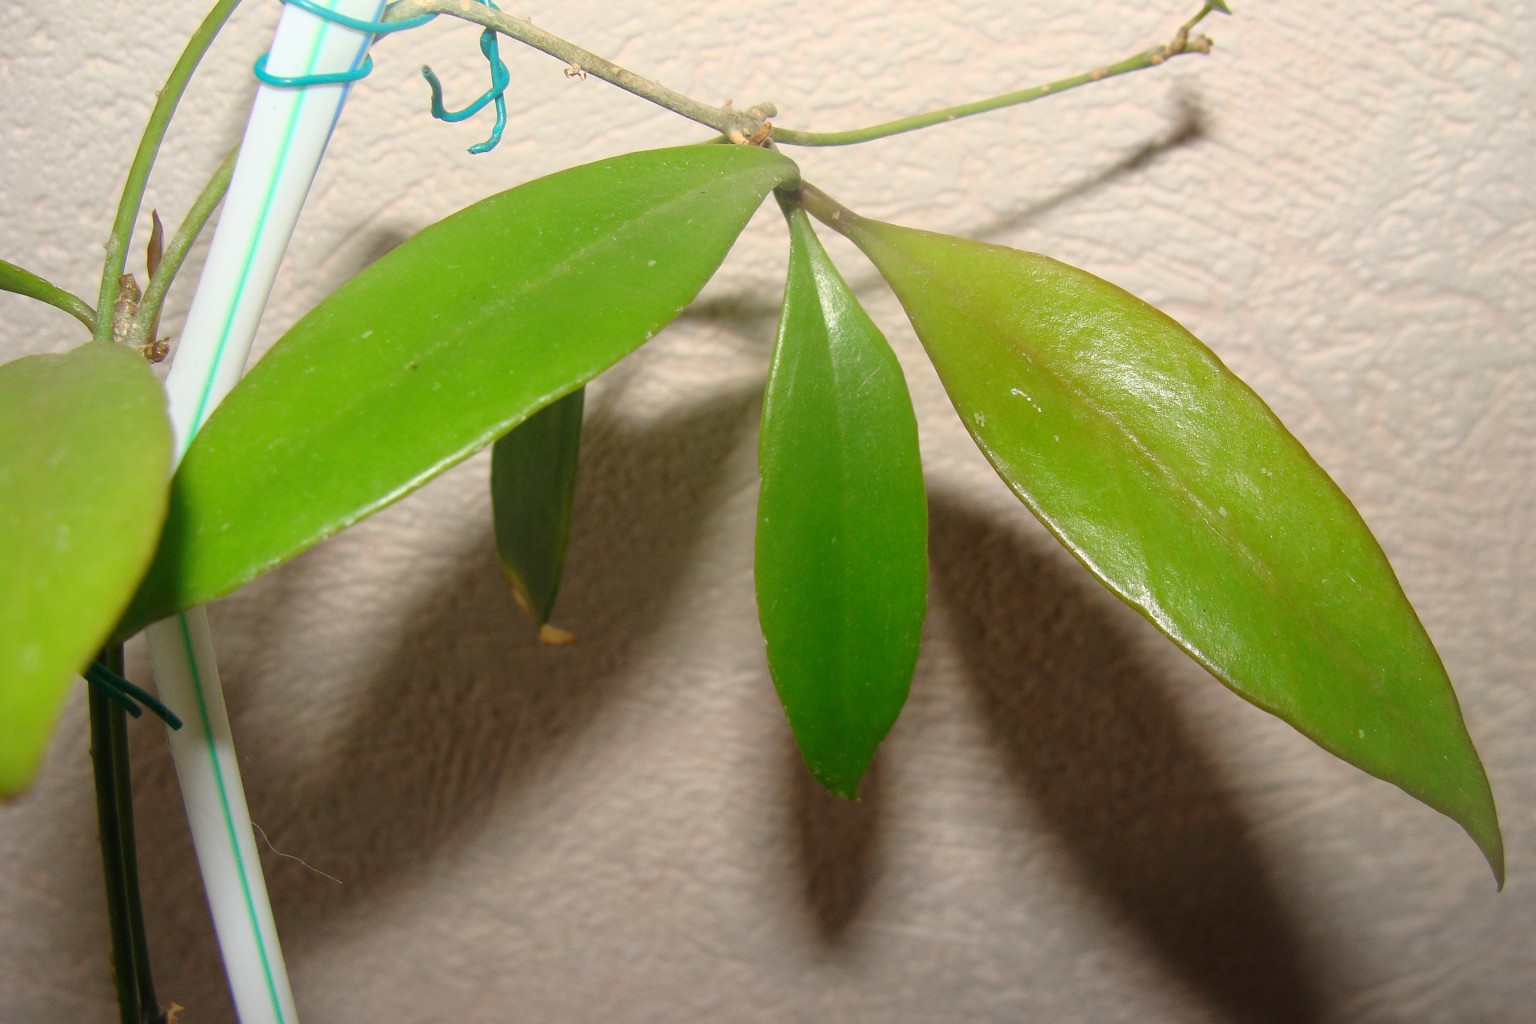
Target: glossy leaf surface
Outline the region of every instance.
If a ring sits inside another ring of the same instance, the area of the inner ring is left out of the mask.
[[[1293,725],[1328,750],[1451,816],[1469,832],[1502,878],[1502,843],[1489,786],[1442,665],[1376,541],[1346,497],[1256,395],[1177,322],[1111,284],[1046,257],[860,219],[848,231],[896,290],[969,432],[1010,487],[1089,570],[1236,692]]]
[[[756,546],[756,583],[759,611],[772,676],[803,757],[815,777],[831,791],[852,799],[878,745],[889,731],[905,701],[915,665],[926,606],[927,512],[914,415],[901,369],[888,344],[854,298],[813,233],[803,210],[789,207],[792,247],[780,327],[764,401],[759,456],[761,479]]]
[[[540,628],[549,622],[562,574],[568,544],[579,454],[585,389],[579,389],[538,411],[492,445],[491,490],[496,543],[502,567],[520,604]]]
[[[171,435],[163,390],[144,360],[128,349],[94,341],[64,354],[31,356],[0,366],[0,532],[6,552],[0,560],[0,796],[13,796],[31,781],[69,689],[105,641],[149,564],[165,513],[171,454]]]
[[[126,633],[177,610],[212,600],[404,495],[495,439],[555,399],[581,386],[652,336],[688,304],[715,270],[768,190],[796,175],[794,164],[774,152],[731,146],[695,146],[630,154],[554,174],[481,201],[423,231],[357,275],[298,322],[229,395],[194,441],[176,478],[165,536],[153,567],[120,632]]]

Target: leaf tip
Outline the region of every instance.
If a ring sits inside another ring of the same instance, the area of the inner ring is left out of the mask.
[[[1473,834],[1474,840],[1483,854],[1493,875],[1497,892],[1503,892],[1506,880],[1506,870],[1504,849],[1502,837],[1498,824],[1494,821],[1491,832],[1485,835]]]
[[[835,766],[807,764],[812,775],[821,786],[833,795],[851,802],[856,802],[859,798],[858,792],[860,784],[869,767],[869,759],[862,759],[854,764],[844,764]]]
[[[503,565],[503,572],[510,586],[514,601],[520,611],[527,615],[541,631],[547,626],[549,617],[549,609],[546,602],[536,601],[523,577],[514,570]]]
[[[538,627],[538,639],[540,643],[551,646],[562,646],[574,643],[576,638],[573,633],[545,622]]]
[[[1482,854],[1493,875],[1497,891],[1503,891],[1506,879],[1506,868],[1504,843],[1496,805],[1481,762],[1474,750],[1471,755],[1471,764],[1476,773],[1476,783],[1470,792],[1462,792],[1456,799],[1432,800],[1420,793],[1403,787],[1410,795],[1445,815],[1461,827]]]

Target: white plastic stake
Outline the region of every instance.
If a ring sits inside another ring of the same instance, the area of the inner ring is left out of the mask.
[[[202,423],[241,375],[260,318],[307,193],[348,92],[346,84],[281,89],[260,86],[225,203],[167,382],[178,461]],[[185,719],[184,729],[168,734],[195,847],[239,1020],[244,1024],[297,1024],[297,1016],[255,844],[205,614],[197,608],[149,627],[148,634],[153,671],[161,699]],[[284,6],[266,67],[271,74],[288,77],[352,70],[362,64],[373,36],[329,22],[295,6]],[[358,19],[377,20],[384,0],[327,0],[327,8]]]

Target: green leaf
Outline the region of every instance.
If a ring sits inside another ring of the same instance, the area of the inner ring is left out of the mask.
[[[756,547],[756,583],[759,613],[771,672],[801,753],[814,776],[832,792],[852,799],[877,747],[896,719],[909,691],[926,607],[927,515],[915,420],[901,368],[885,340],[857,302],[817,240],[802,209],[786,205],[793,241],[777,343],[765,395],[759,450],[761,480]]]
[[[173,612],[217,598],[402,496],[497,438],[545,405],[584,384],[656,333],[690,302],[715,270],[768,190],[797,176],[795,165],[776,153],[744,147],[694,146],[632,154],[567,170],[486,199],[428,228],[356,276],[297,323],[226,399],[194,441],[174,482],[170,515],[157,559],[118,633],[123,636]]]
[[[545,638],[565,636],[545,630],[555,603],[567,550],[580,446],[585,389],[578,389],[538,411],[492,446],[491,491],[496,543],[502,566],[520,605],[533,619]]]
[[[1463,825],[1502,879],[1502,842],[1489,786],[1443,667],[1375,539],[1345,496],[1257,396],[1181,325],[1135,297],[1089,274],[1039,255],[853,218],[846,229],[894,287],[972,437],[1016,494],[1090,571],[1238,694],[1285,720],[1329,751],[1408,792]]]
[[[15,293],[42,301],[72,315],[88,328],[94,326],[94,312],[84,300],[75,295],[16,265],[0,259],[0,291]]]
[[[62,355],[31,356],[0,366],[0,533],[7,553],[0,561],[0,796],[13,797],[32,780],[69,688],[107,638],[149,564],[165,513],[171,458],[171,434],[163,390],[145,361],[123,347],[93,341]]]

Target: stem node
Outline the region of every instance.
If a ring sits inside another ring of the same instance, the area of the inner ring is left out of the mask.
[[[1188,35],[1195,25],[1214,10],[1230,14],[1224,0],[1207,0],[1198,13],[1181,27],[1171,43],[1152,47],[1119,62],[1050,83],[974,102],[850,131],[838,132],[810,132],[776,127],[768,120],[778,113],[773,103],[764,103],[745,110],[736,110],[729,101],[718,107],[703,103],[633,73],[594,53],[534,26],[530,20],[516,17],[470,0],[397,0],[387,8],[386,22],[426,13],[451,15],[517,40],[565,62],[569,76],[589,74],[711,128],[738,145],[773,143],[812,146],[838,146],[865,142],[1027,102],[1093,82],[1165,63],[1169,58],[1186,53],[1209,53],[1212,44],[1208,37]]]

